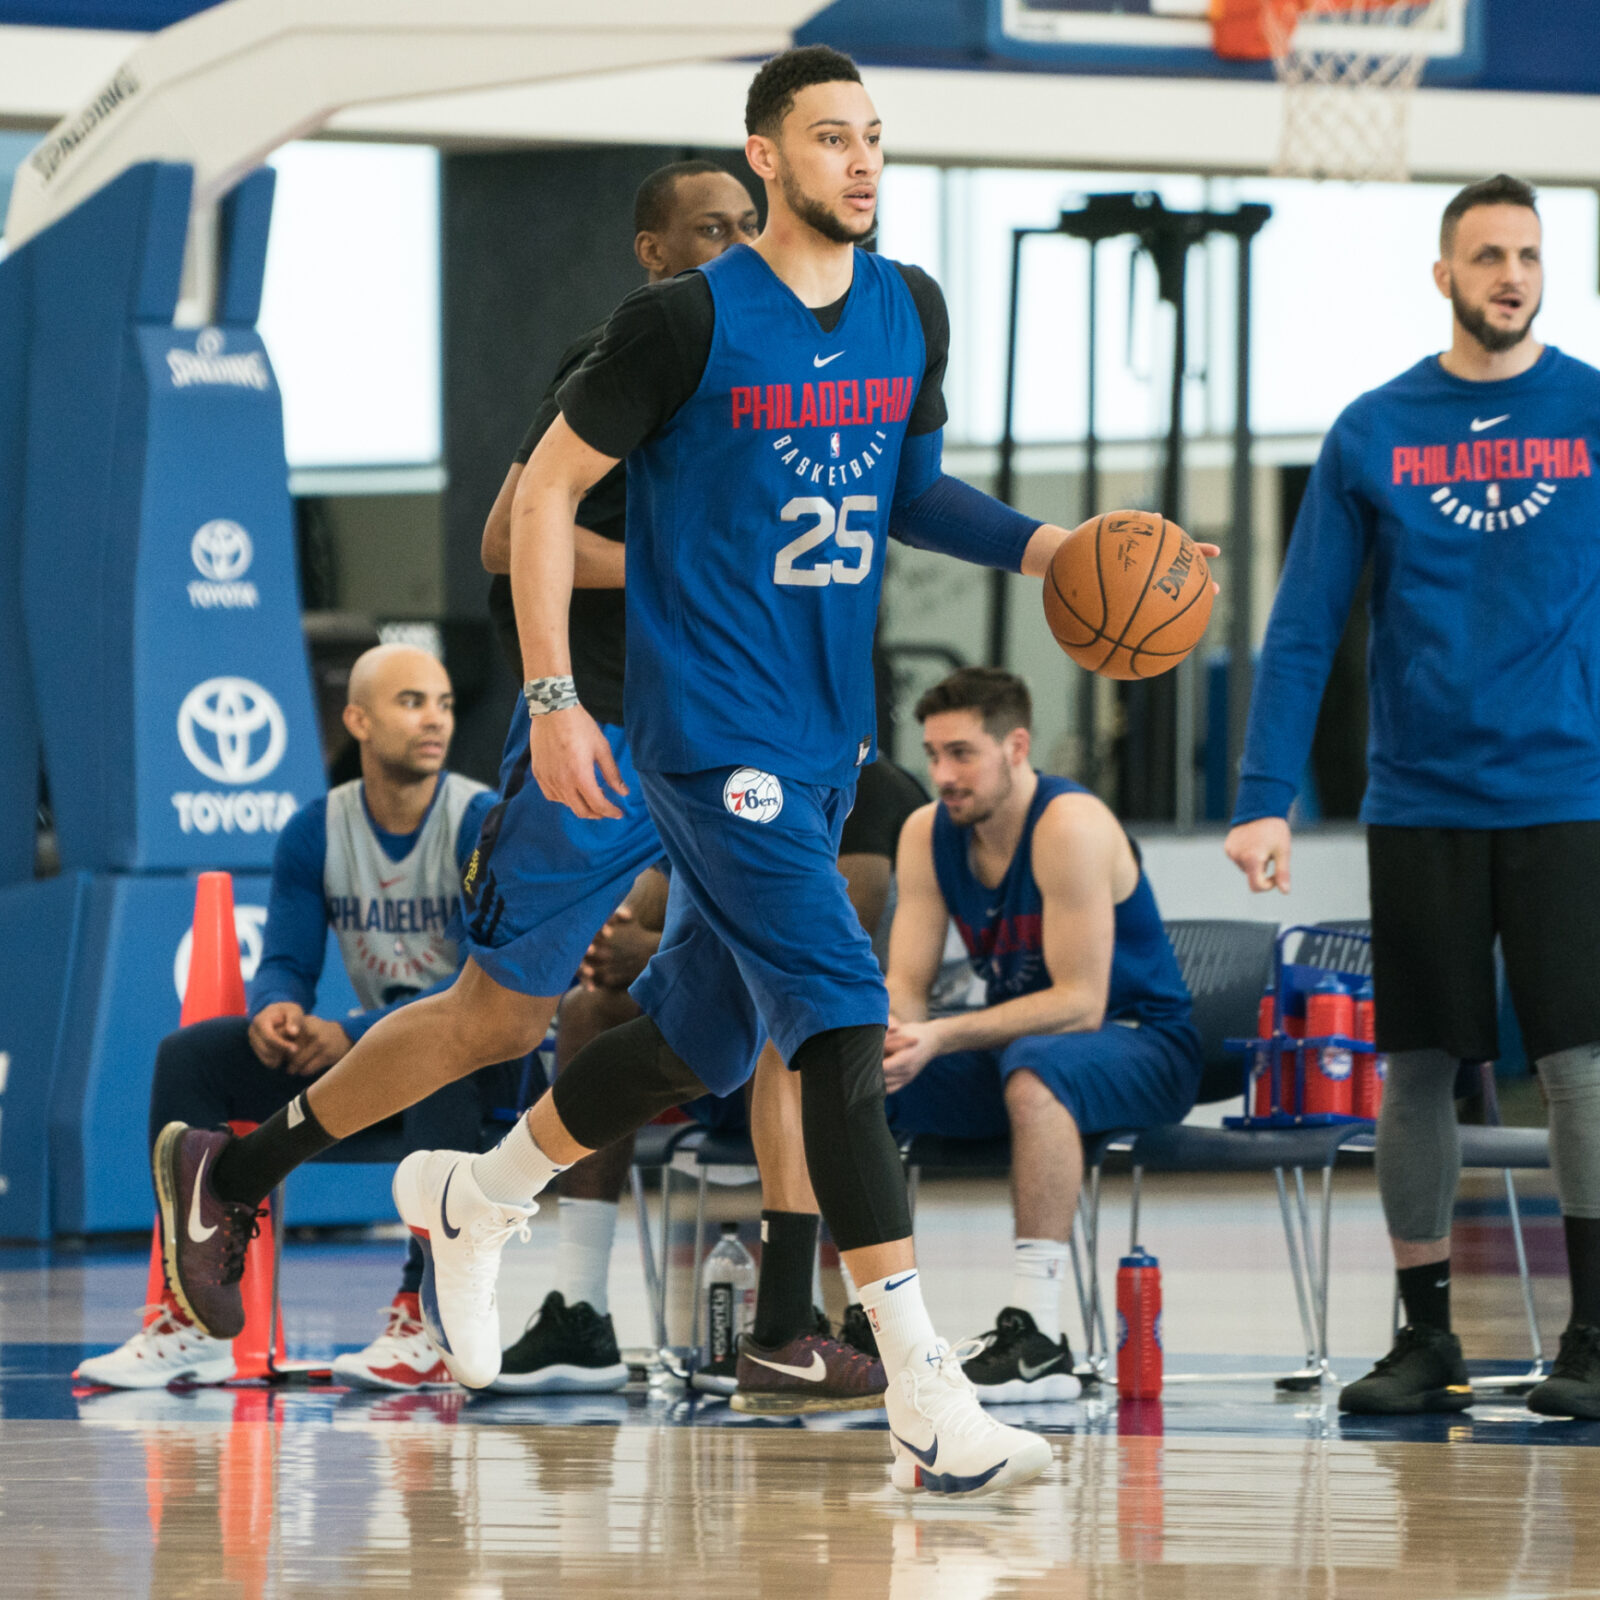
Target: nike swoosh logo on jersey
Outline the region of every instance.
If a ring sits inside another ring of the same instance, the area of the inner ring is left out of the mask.
[[[204,1171],[210,1153],[208,1149],[202,1156],[192,1193],[190,1211],[187,1226],[190,1239],[197,1244],[204,1244],[217,1230],[216,1225],[202,1226],[200,1210]]]
[[[380,878],[380,889],[386,890],[401,882],[404,874],[395,877],[389,880],[384,880]]]
[[[1508,420],[1511,414],[1507,413],[1488,419],[1473,418],[1469,425],[1472,432],[1480,432]]]
[[[825,1379],[827,1371],[826,1364],[819,1351],[812,1350],[810,1367],[801,1367],[765,1359],[750,1353],[747,1349],[744,1353],[747,1359],[775,1371],[809,1382],[820,1382]]]
[[[814,367],[820,369],[841,357],[845,352],[842,350],[826,357],[818,356],[814,356]]]
[[[1026,1362],[1019,1358],[1018,1363],[1018,1371],[1023,1380],[1031,1382],[1048,1372],[1059,1364],[1062,1357],[1058,1354],[1035,1366],[1031,1366]]]
[[[925,1466],[931,1469],[937,1455],[938,1445],[936,1435],[927,1451],[920,1449],[896,1433],[892,1433],[893,1438]]]
[[[440,1215],[442,1228],[447,1238],[452,1239],[459,1237],[461,1229],[450,1224],[447,1212],[447,1201],[449,1188],[454,1176],[454,1168],[447,1177],[441,1197]]]

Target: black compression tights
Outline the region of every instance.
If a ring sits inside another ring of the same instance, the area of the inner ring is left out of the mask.
[[[912,1227],[903,1167],[884,1115],[883,1048],[885,1028],[863,1025],[829,1030],[813,1036],[795,1051],[790,1065],[801,1074],[804,1140],[811,1180],[821,1210],[840,1250],[849,1251],[911,1237]]]
[[[705,1085],[669,1046],[651,1018],[642,1016],[602,1033],[579,1052],[557,1079],[551,1093],[560,1121],[574,1140],[592,1150],[599,1150],[628,1135],[664,1111],[708,1093]]]

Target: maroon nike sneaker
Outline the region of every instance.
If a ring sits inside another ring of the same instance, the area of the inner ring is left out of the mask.
[[[880,1361],[821,1333],[807,1333],[776,1349],[763,1348],[747,1335],[740,1337],[736,1391],[731,1402],[733,1409],[744,1413],[778,1415],[877,1408],[883,1406],[888,1381]]]
[[[163,1252],[168,1282],[181,1306],[202,1331],[218,1339],[235,1339],[244,1329],[245,1317],[240,1287],[247,1247],[259,1228],[260,1213],[252,1206],[221,1201],[213,1190],[207,1173],[233,1136],[228,1132],[193,1128],[181,1122],[171,1122],[160,1132],[151,1161],[162,1223]]]

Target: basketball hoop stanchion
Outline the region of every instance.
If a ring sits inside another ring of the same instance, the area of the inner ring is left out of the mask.
[[[1214,49],[1228,60],[1271,60],[1284,97],[1279,149],[1271,170],[1276,175],[1368,181],[1406,181],[1409,177],[1409,109],[1431,49],[1459,23],[1459,0],[1218,0],[1213,13]]]

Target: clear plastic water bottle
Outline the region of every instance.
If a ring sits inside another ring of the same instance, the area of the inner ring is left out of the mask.
[[[753,1327],[757,1272],[755,1260],[738,1239],[738,1223],[724,1222],[721,1226],[721,1239],[706,1259],[704,1271],[705,1298],[704,1319],[708,1373],[732,1379],[736,1372],[739,1336]]]

